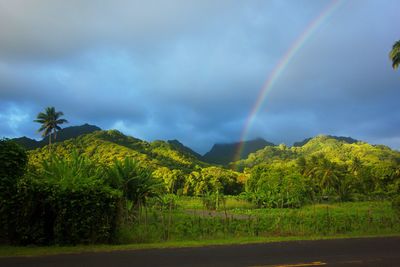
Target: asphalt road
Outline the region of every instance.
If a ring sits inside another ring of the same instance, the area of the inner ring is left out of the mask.
[[[94,266],[98,267],[107,266],[152,266],[217,266],[221,267],[228,266],[290,266],[294,267],[311,266],[400,266],[400,237],[392,237],[390,238],[371,238],[310,241],[297,241],[261,244],[221,246],[214,246],[195,248],[153,249],[126,251],[118,251],[103,253],[89,253],[34,257],[0,258],[0,266],[14,267],[19,266],[69,266]]]

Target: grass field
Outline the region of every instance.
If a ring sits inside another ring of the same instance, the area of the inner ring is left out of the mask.
[[[120,234],[120,243],[141,243],[169,241],[206,240],[215,239],[256,237],[309,236],[358,235],[383,235],[400,233],[399,214],[394,210],[389,202],[356,202],[309,205],[299,209],[257,209],[243,200],[227,199],[225,209],[221,208],[217,211],[209,211],[202,208],[201,198],[180,198],[176,210],[166,210],[148,209],[140,220],[141,224],[136,224],[123,228]]]
[[[227,197],[225,206],[216,211],[204,210],[201,198],[180,197],[177,201],[176,209],[165,209],[161,210],[154,207],[142,211],[140,218],[136,223],[122,227],[119,233],[118,245],[91,245],[67,247],[52,246],[48,247],[24,247],[0,246],[0,256],[40,255],[66,253],[75,253],[91,251],[103,251],[129,249],[180,247],[226,244],[238,244],[264,242],[354,237],[387,236],[400,235],[400,216],[392,207],[390,202],[355,202],[309,205],[299,209],[259,209],[244,200],[233,197]]]

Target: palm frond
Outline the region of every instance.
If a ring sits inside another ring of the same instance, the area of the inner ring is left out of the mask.
[[[40,112],[37,116],[36,120],[33,121],[42,124],[39,130],[37,131],[41,132],[44,137],[49,135],[54,131],[61,130],[61,128],[59,124],[67,123],[68,121],[64,119],[59,118],[65,114],[59,110],[57,113],[54,107],[47,107],[46,109],[45,107],[45,112]],[[50,142],[51,138],[50,140],[49,138],[49,144]]]
[[[393,69],[397,69],[399,67],[400,63],[400,40],[396,42],[395,43],[392,48],[392,49],[389,54],[389,57],[392,61],[392,65]]]

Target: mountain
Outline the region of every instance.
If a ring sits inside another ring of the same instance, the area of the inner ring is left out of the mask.
[[[100,131],[102,129],[94,125],[90,125],[86,123],[86,124],[79,126],[72,126],[64,128],[57,132],[57,137],[56,142],[61,142],[69,139],[78,137],[78,136],[91,133],[96,131]],[[42,140],[43,143],[48,144],[48,139],[50,138],[46,137]]]
[[[42,146],[40,141],[39,141],[32,139],[29,138],[25,136],[18,138],[16,138],[10,139],[17,143],[23,147],[28,150],[30,150],[38,148]]]
[[[163,167],[170,169],[178,169],[186,173],[189,173],[197,168],[209,165],[200,161],[195,156],[188,153],[183,153],[172,144],[159,140],[151,142],[147,142],[130,136],[127,136],[116,130],[109,130],[105,131],[97,131],[60,142],[53,145],[53,153],[63,157],[70,157],[74,150],[87,156],[92,160],[101,164],[110,165],[116,160],[123,160],[127,157],[133,158],[143,167],[153,169],[157,169]],[[30,162],[34,165],[48,159],[49,155],[47,147],[43,147],[29,152]]]
[[[356,143],[359,141],[350,137],[337,136],[329,135],[325,135],[328,137],[336,140],[345,142],[351,144]],[[295,147],[300,147],[304,145],[308,142],[314,138],[312,137],[308,138],[307,138],[302,141],[296,142],[292,145]]]
[[[193,156],[198,159],[201,160],[202,158],[202,156],[188,147],[179,142],[179,141],[175,139],[173,140],[168,140],[167,143],[169,143],[172,147],[181,152]]]
[[[205,162],[217,164],[226,165],[235,160],[235,158],[239,148],[240,142],[234,142],[236,143],[215,144],[210,151],[205,154],[202,158]],[[274,144],[267,141],[261,138],[256,139],[243,142],[243,150],[240,154],[239,158],[242,159],[246,158],[249,154],[263,148],[267,146],[274,146]]]
[[[57,132],[57,138],[55,142],[61,142],[69,139],[78,137],[78,136],[91,133],[96,131],[100,131],[102,129],[94,125],[84,124],[85,125],[77,126],[72,126],[64,128]],[[45,137],[45,138],[39,141],[32,139],[29,138],[24,136],[25,137],[16,138],[12,139],[12,140],[26,148],[27,150],[31,150],[39,148],[46,146],[49,142],[49,137]]]
[[[366,166],[381,166],[382,168],[390,166],[400,166],[400,152],[393,150],[386,146],[380,145],[373,145],[360,141],[354,142],[356,139],[348,138],[339,138],[334,136],[320,135],[309,139],[301,146],[288,147],[284,145],[274,146],[268,146],[253,153],[249,154],[247,158],[236,162],[235,164],[238,169],[242,170],[246,167],[250,168],[259,164],[267,164],[289,162],[294,162],[300,158],[307,158],[324,156],[332,162],[340,163],[349,165],[357,158]]]

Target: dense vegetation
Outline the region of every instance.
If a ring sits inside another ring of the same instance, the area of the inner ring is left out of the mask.
[[[246,188],[249,197],[261,206],[274,207],[298,207],[306,203],[320,202],[324,200],[345,201],[380,199],[389,199],[398,196],[400,192],[400,153],[383,146],[373,146],[364,142],[350,143],[326,136],[319,136],[310,140],[301,147],[289,147],[282,145],[271,147],[267,147],[252,154],[246,159],[235,163],[238,169],[250,175]]]
[[[0,237],[2,242],[22,244],[61,244],[125,242],[146,242],[175,239],[216,238],[231,236],[337,234],[358,233],[362,234],[399,233],[400,153],[383,146],[373,146],[366,143],[326,136],[319,136],[309,140],[301,146],[267,146],[244,159],[230,164],[230,169],[201,162],[197,156],[177,142],[154,141],[150,143],[112,131],[98,131],[59,143],[53,144],[51,151],[46,147],[27,152],[10,140],[1,140],[1,203],[0,216],[1,222]]]

